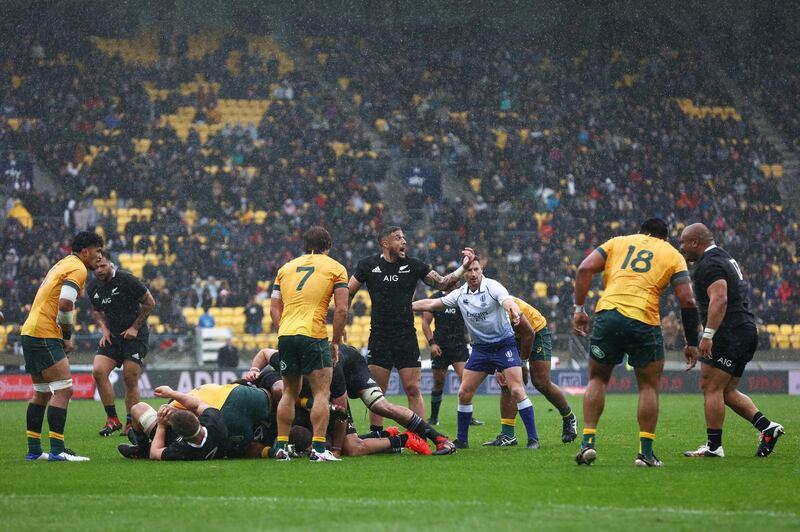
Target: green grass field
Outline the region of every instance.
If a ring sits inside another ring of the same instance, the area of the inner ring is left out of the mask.
[[[787,433],[769,459],[755,459],[756,432],[748,423],[729,413],[724,432],[725,460],[685,459],[680,454],[704,441],[702,398],[698,395],[664,395],[655,451],[666,465],[659,470],[633,467],[638,441],[634,395],[611,395],[598,434],[598,461],[591,467],[575,466],[577,442],[565,446],[560,443],[560,418],[539,395],[534,400],[542,445],[541,450],[480,448],[480,442],[493,438],[498,429],[497,397],[476,397],[475,415],[488,423],[471,431],[471,448],[451,456],[381,455],[346,459],[340,463],[312,464],[300,459],[287,463],[239,460],[198,463],[164,463],[124,460],[115,449],[125,438],[97,436],[104,415],[98,403],[77,400],[70,406],[66,444],[93,459],[87,463],[25,463],[25,403],[0,403],[0,520],[5,530],[125,530],[162,527],[180,530],[264,529],[391,530],[437,529],[510,530],[668,529],[673,530],[800,530],[800,469],[797,458],[800,429],[800,398],[774,395],[753,397],[763,411],[785,425]],[[440,430],[455,433],[455,398],[446,396]],[[355,422],[364,429],[369,423],[360,408]],[[573,405],[580,411],[580,398],[572,398]],[[518,435],[524,435],[522,424],[518,422]]]

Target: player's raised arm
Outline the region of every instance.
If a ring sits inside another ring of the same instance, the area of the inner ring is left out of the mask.
[[[573,333],[579,336],[589,336],[589,319],[584,307],[585,300],[591,286],[592,280],[592,276],[603,271],[605,267],[606,260],[604,255],[596,249],[587,257],[583,260],[579,266],[576,274],[574,290],[574,300]]]
[[[451,290],[463,276],[467,267],[475,260],[475,251],[471,248],[465,248],[462,251],[462,264],[453,272],[443,277],[439,273],[432,269],[423,280],[425,284],[434,288],[445,291]]]
[[[243,379],[249,382],[254,381],[258,376],[261,370],[268,365],[273,354],[278,352],[277,350],[269,348],[263,348],[256,353],[251,363],[251,367],[244,376]]]

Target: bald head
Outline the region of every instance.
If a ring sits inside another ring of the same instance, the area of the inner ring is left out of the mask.
[[[712,233],[707,226],[701,223],[694,223],[686,227],[681,234],[680,239],[680,250],[689,262],[694,262],[700,259],[709,245],[714,244],[714,238]]]
[[[695,239],[702,243],[709,244],[714,243],[714,238],[712,232],[702,223],[694,223],[686,227],[682,233],[690,239]]]

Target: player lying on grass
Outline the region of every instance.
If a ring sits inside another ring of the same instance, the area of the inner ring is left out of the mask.
[[[341,407],[346,405],[346,395],[353,399],[360,398],[366,407],[372,412],[395,421],[420,437],[430,439],[436,446],[436,454],[443,455],[455,452],[455,447],[449,439],[437,431],[410,409],[390,402],[383,394],[382,390],[372,378],[365,360],[357,350],[351,346],[342,343],[339,350],[339,363],[334,367],[333,378],[331,384],[331,401]],[[258,352],[253,360],[251,369],[245,376],[245,380],[254,380],[265,366],[269,365],[276,369],[280,368],[280,355],[277,350],[266,348]],[[301,406],[311,408],[310,399],[301,399]],[[373,436],[385,436],[382,432]]]
[[[522,311],[521,323],[514,328],[518,347],[522,355],[523,351],[521,330],[525,328],[525,322],[529,324],[535,336],[532,345],[532,349],[527,360],[523,356],[523,383],[528,384],[528,364],[530,359],[530,376],[534,386],[558,411],[562,417],[562,443],[568,443],[574,441],[577,435],[577,420],[561,389],[551,381],[550,363],[552,352],[552,338],[545,319],[537,309],[518,298],[514,297],[515,301]],[[486,446],[512,446],[517,444],[515,429],[517,407],[502,374],[498,372],[497,379],[501,384],[500,410],[501,416],[501,433],[493,440],[482,444]]]
[[[254,437],[254,429],[260,422],[273,420],[277,396],[269,389],[232,383],[224,385],[207,384],[193,390],[187,394],[176,391],[167,386],[161,386],[155,389],[156,396],[171,399],[169,405],[162,405],[158,412],[150,405],[140,402],[132,407],[134,445],[121,445],[117,448],[125,457],[173,460],[191,460],[230,457],[254,457],[250,445]],[[176,410],[186,411],[197,419],[201,428]],[[201,438],[202,434],[210,435],[212,443],[222,441],[220,446],[208,444]],[[199,445],[206,453],[197,451]]]
[[[337,456],[360,456],[370,454],[389,452],[400,452],[404,446],[420,454],[431,454],[430,448],[423,438],[411,432],[400,434],[396,427],[388,427],[386,435],[381,437],[370,434],[370,438],[362,438],[357,435],[348,407],[346,395],[343,393],[337,397],[337,405],[331,404],[331,415],[326,433],[327,439],[326,446]],[[295,406],[294,423],[289,435],[290,458],[299,456],[298,452],[308,452],[311,441],[310,405],[312,396],[310,384],[305,378],[300,393],[300,398]],[[260,446],[249,453],[255,456],[271,456],[277,434],[276,423],[269,421],[261,421],[255,432],[255,445]],[[279,374],[268,364],[251,383],[257,386],[275,389],[283,386]],[[303,446],[303,433],[300,428],[308,429],[308,443]]]

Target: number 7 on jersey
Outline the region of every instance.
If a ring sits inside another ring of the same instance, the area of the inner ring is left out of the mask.
[[[308,279],[315,270],[315,267],[311,266],[312,267],[297,267],[296,271],[297,273],[306,272],[302,278],[296,288],[297,291],[301,291],[305,284]]]

